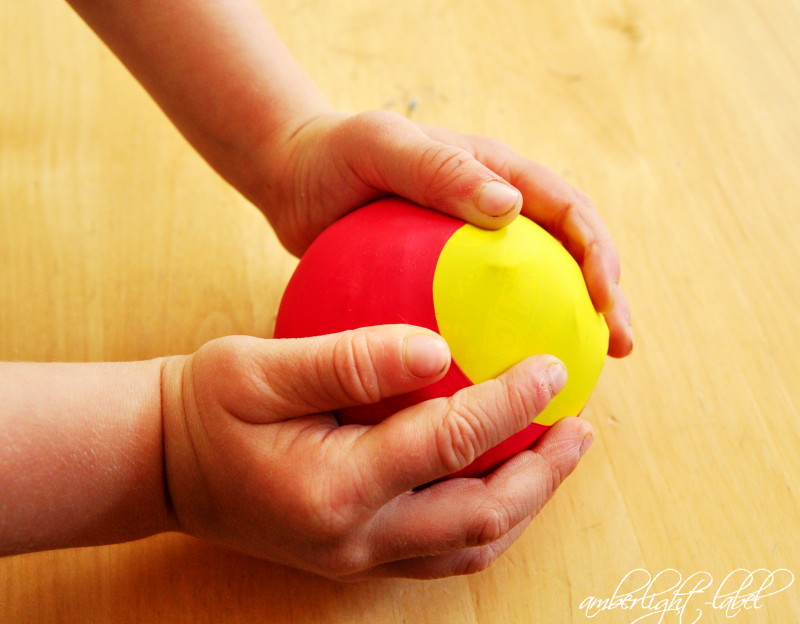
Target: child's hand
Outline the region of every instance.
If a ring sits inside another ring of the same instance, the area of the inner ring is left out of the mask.
[[[94,0],[69,1],[116,53],[209,164],[265,213],[285,246],[299,256],[323,229],[345,214],[385,195],[398,195],[485,228],[503,228],[521,211],[555,235],[579,262],[596,309],[605,314],[611,333],[609,354],[624,357],[632,348],[629,309],[619,283],[619,259],[611,238],[588,198],[545,167],[521,156],[501,142],[422,125],[384,110],[349,116],[338,114],[283,46],[254,0],[230,0],[226,2],[165,2],[161,0],[115,3],[113,12]]]
[[[375,402],[382,397],[407,392],[438,380],[446,371],[450,355],[443,340],[426,330],[408,326],[386,326],[309,339],[282,340],[230,337],[211,341],[190,357],[168,359],[163,374],[164,437],[168,488],[178,525],[183,531],[254,555],[338,579],[356,579],[368,576],[438,577],[482,570],[513,542],[575,465],[591,440],[589,423],[572,417],[557,424],[533,448],[514,457],[488,477],[444,481],[418,491],[411,490],[468,465],[474,457],[525,426],[563,385],[562,367],[552,356],[537,356],[524,361],[496,380],[465,389],[450,399],[438,399],[404,410],[375,426],[338,426],[331,409]]]
[[[508,225],[521,211],[556,236],[581,265],[595,308],[605,314],[611,333],[609,354],[622,357],[631,351],[630,313],[625,296],[618,286],[620,267],[617,251],[609,234],[590,200],[546,167],[520,156],[502,142],[414,123],[395,113],[378,111],[350,116],[327,113],[314,118],[286,138],[271,141],[263,156],[264,172],[254,178],[262,185],[246,192],[264,211],[287,249],[299,256],[325,227],[345,214],[380,197],[393,194],[442,211],[482,227],[494,229]]]

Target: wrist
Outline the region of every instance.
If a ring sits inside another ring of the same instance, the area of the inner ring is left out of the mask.
[[[160,398],[160,360],[133,362],[103,363],[0,363],[0,393],[4,398],[4,409],[0,419],[0,439],[11,440],[0,457],[0,488],[8,503],[0,511],[0,554],[104,544],[134,540],[176,528],[165,499],[164,461]]]
[[[320,193],[315,181],[322,177],[321,172],[331,167],[326,137],[331,136],[331,130],[349,115],[337,111],[327,103],[307,110],[264,136],[263,140],[254,146],[250,156],[252,184],[245,188],[237,187],[266,217],[283,245],[292,253],[300,255],[305,244],[297,242],[312,240],[320,229],[313,219]]]
[[[192,356],[181,355],[162,358],[160,373],[161,419],[163,458],[163,475],[165,510],[165,523],[169,528],[164,530],[185,531],[185,498],[181,493],[186,490],[187,473],[191,472],[191,449],[187,445],[188,433],[184,379]]]

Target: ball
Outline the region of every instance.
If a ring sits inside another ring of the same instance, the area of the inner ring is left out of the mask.
[[[341,423],[374,424],[406,407],[431,398],[449,396],[464,387],[492,379],[531,354],[551,354],[563,360],[568,370],[568,383],[543,412],[535,416],[528,427],[494,447],[451,476],[483,476],[504,461],[529,446],[551,425],[563,417],[579,415],[599,378],[608,348],[609,333],[603,317],[594,310],[579,265],[558,241],[531,220],[521,216],[501,230],[489,231],[397,198],[386,198],[352,212],[326,229],[303,255],[281,299],[274,337],[293,338],[333,333],[365,326],[399,323],[421,326],[440,333],[450,346],[453,361],[445,378],[425,388],[377,403],[336,412]]]

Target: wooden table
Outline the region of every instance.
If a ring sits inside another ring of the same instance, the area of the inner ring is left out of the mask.
[[[708,578],[708,587],[691,598],[682,622],[800,622],[800,579],[781,593],[736,605],[732,601],[737,569],[777,571],[772,591],[800,571],[800,84],[800,4],[795,0],[731,0],[727,2],[505,1],[488,3],[332,1],[272,2],[266,9],[290,48],[338,106],[346,110],[389,108],[423,121],[502,138],[519,150],[551,166],[593,197],[622,251],[623,281],[635,315],[636,349],[631,359],[609,362],[585,415],[598,432],[593,450],[516,545],[489,570],[474,576],[429,582],[388,580],[344,586],[172,534],[118,546],[27,555],[0,560],[0,622],[22,622],[359,622],[558,623],[658,621],[654,600],[601,611],[586,598],[609,598],[627,573],[643,567],[667,589],[673,579]],[[199,159],[117,61],[65,5],[53,0],[0,0],[0,359],[117,361],[190,351],[213,337],[234,333],[269,336],[278,300],[295,262],[279,245],[264,219]],[[662,621],[680,622],[675,611]]]

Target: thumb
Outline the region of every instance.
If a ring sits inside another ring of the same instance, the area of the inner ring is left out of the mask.
[[[436,209],[483,228],[496,229],[508,225],[520,212],[522,205],[522,193],[480,162],[465,149],[432,139],[420,127],[399,115],[383,111],[357,115],[358,131],[351,134],[351,139],[362,143],[354,153],[370,159],[369,166],[362,169],[372,173],[373,179],[367,181],[375,187],[390,191],[424,206]]]
[[[356,329],[340,333],[308,338],[268,340],[236,336],[221,362],[216,363],[216,370],[226,370],[237,382],[221,384],[219,399],[221,406],[247,421],[261,423],[272,422],[349,407],[374,403],[386,397],[403,394],[426,386],[442,378],[450,365],[450,351],[444,339],[434,332],[423,328],[406,325],[388,325]]]

